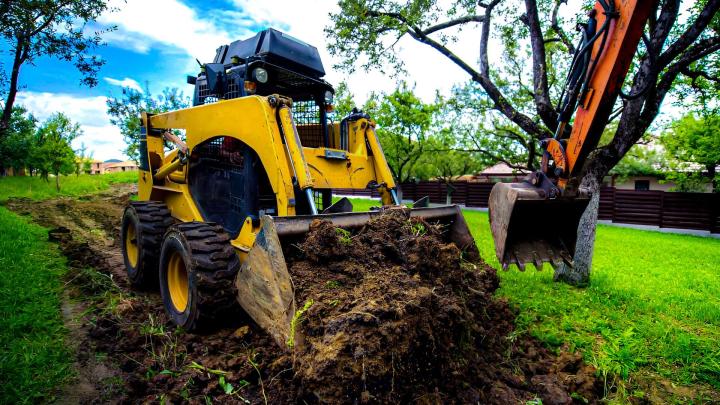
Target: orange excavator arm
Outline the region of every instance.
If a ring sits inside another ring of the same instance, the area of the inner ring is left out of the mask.
[[[614,106],[643,34],[644,27],[655,5],[655,0],[598,0],[588,16],[588,22],[581,27],[582,37],[574,56],[559,106],[559,123],[554,136],[541,141],[544,150],[541,169],[531,174],[522,183],[499,183],[494,186],[489,199],[490,223],[498,258],[505,268],[514,263],[523,271],[527,263],[533,263],[539,271],[544,261],[558,266],[562,261],[572,265],[579,221],[589,202],[591,191],[580,188],[581,172],[588,155],[596,148]],[[572,121],[572,130],[567,129]]]
[[[592,56],[589,66],[587,88],[580,89],[573,127],[565,148],[567,160],[567,174],[560,176],[558,183],[564,189],[568,179],[578,175],[589,153],[596,148],[609,118],[643,34],[643,29],[655,5],[655,1],[639,0],[623,0],[614,5],[614,10],[607,11],[599,0],[593,9],[591,18],[597,18],[598,33],[604,36],[601,32],[603,26],[607,25],[607,39],[596,41],[592,44]],[[613,6],[613,0],[607,0],[609,8]]]

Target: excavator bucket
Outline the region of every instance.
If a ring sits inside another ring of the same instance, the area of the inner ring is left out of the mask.
[[[512,264],[516,264],[521,271],[525,270],[526,264],[531,263],[540,271],[544,262],[550,263],[555,267],[564,262],[572,264],[579,221],[589,202],[589,198],[548,198],[545,191],[526,182],[520,183],[497,183],[492,189],[489,199],[489,219],[497,256],[505,270]]]
[[[352,230],[361,228],[371,219],[384,211],[379,211],[339,213],[282,217],[262,216],[261,221],[261,229],[236,279],[236,284],[239,302],[243,308],[258,325],[269,333],[280,347],[286,348],[291,336],[291,323],[296,310],[293,285],[281,245],[285,241],[296,241],[303,238],[309,231],[311,223],[315,220],[326,220],[341,228]],[[411,209],[403,208],[387,208],[408,210],[411,218],[421,218],[431,223],[439,223],[444,225],[446,240],[457,245],[467,260],[474,261],[479,258],[478,249],[458,206],[443,206],[445,207]],[[296,346],[302,344],[300,337],[292,336]]]

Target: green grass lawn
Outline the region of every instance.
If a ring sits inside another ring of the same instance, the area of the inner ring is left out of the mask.
[[[0,382],[0,403],[33,403],[51,400],[54,390],[68,380],[71,375],[72,355],[65,343],[66,333],[61,316],[60,297],[62,284],[61,277],[65,270],[65,261],[55,245],[47,242],[47,231],[10,212],[5,207],[0,207]]]
[[[499,271],[501,285],[498,294],[520,309],[517,322],[519,330],[528,332],[554,348],[565,344],[571,350],[577,350],[607,378],[608,387],[620,383],[619,389],[639,389],[635,383],[640,376],[667,379],[676,384],[689,385],[703,383],[720,390],[720,240],[716,239],[598,225],[591,284],[588,288],[579,289],[552,281],[552,267],[546,265],[544,272],[529,270],[523,273],[514,268],[507,272]],[[486,212],[465,210],[465,216],[483,258],[496,269],[500,267],[495,255]],[[365,210],[378,203],[371,200],[353,199],[355,210]]]
[[[0,206],[0,404],[50,402],[59,388],[73,376],[71,365],[74,357],[66,344],[67,333],[61,315],[62,276],[66,270],[65,260],[55,244],[48,242],[47,230],[38,226]],[[36,177],[0,177],[0,204],[11,197],[24,197],[39,200],[60,196],[76,196],[104,190],[114,183],[129,183],[137,181],[137,171],[102,175],[62,176],[60,193],[56,191],[53,179],[48,182]]]
[[[25,176],[11,177],[0,177],[0,202],[7,200],[10,197],[22,197],[40,200],[52,198],[59,196],[76,196],[101,191],[107,189],[111,184],[122,183],[132,183],[137,181],[138,177],[138,171],[133,171],[129,172],[120,172],[101,175],[89,175],[83,174],[79,176],[73,175],[60,177],[60,192],[56,190],[54,178],[50,178],[48,182],[38,177],[29,177]]]

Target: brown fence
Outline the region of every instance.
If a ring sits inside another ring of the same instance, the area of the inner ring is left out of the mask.
[[[680,193],[657,191],[646,191],[624,190],[609,187],[601,189],[599,212],[599,219],[622,223],[657,226],[667,228],[694,229],[720,233],[720,194],[700,193]],[[487,207],[489,195],[493,183],[451,182],[451,202],[469,207]],[[424,182],[402,184],[403,199],[414,201],[427,195],[432,203],[446,203],[448,185],[441,182],[422,181]],[[335,194],[379,197],[377,191],[336,189]]]

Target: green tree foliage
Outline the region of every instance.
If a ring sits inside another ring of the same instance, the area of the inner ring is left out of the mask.
[[[1,0],[0,5],[0,34],[7,45],[7,52],[11,63],[9,80],[3,75],[0,79],[4,101],[3,112],[0,121],[0,138],[8,125],[12,115],[15,98],[20,85],[19,79],[22,66],[33,65],[38,58],[46,56],[73,63],[81,75],[81,83],[91,87],[97,84],[97,72],[105,62],[93,51],[102,44],[101,36],[103,31],[89,29],[88,24],[95,21],[100,14],[108,10],[107,0]]]
[[[184,95],[178,88],[165,88],[160,95],[154,96],[147,85],[144,92],[129,88],[124,88],[121,97],[109,97],[107,101],[107,111],[110,116],[111,123],[120,129],[127,146],[124,153],[137,163],[139,157],[138,149],[141,123],[140,118],[142,112],[159,113],[185,108],[190,105],[190,99]]]
[[[341,82],[335,87],[334,102],[334,116],[337,121],[350,114],[355,107],[357,106],[350,91],[346,82]]]
[[[390,168],[396,180],[401,183],[408,181],[414,176],[416,165],[423,155],[428,144],[427,140],[431,135],[431,128],[439,108],[437,103],[425,103],[414,94],[412,89],[402,82],[391,94],[372,94],[364,108],[377,123],[377,133]]]
[[[621,181],[633,176],[646,176],[665,177],[668,164],[662,153],[657,150],[641,145],[634,145],[618,164],[609,173],[617,176]]]
[[[475,173],[496,162],[485,160],[484,156],[478,153],[460,149],[451,127],[441,130],[428,139],[426,149],[424,154],[418,163],[416,169],[417,177],[421,179],[427,179],[432,178],[440,181],[449,184],[460,176]],[[452,193],[452,187],[448,187],[448,194]]]
[[[455,139],[456,150],[468,152],[480,159],[488,166],[502,162],[513,168],[520,169],[534,170],[538,167],[541,152],[533,136],[523,131],[510,121],[495,112],[481,88],[472,81],[461,86],[456,86],[453,90],[452,96],[444,105],[442,114],[444,131],[449,132]]]
[[[54,174],[56,181],[56,189],[60,190],[60,184],[59,179],[61,174],[67,175],[75,172],[76,168],[76,156],[71,146],[71,142],[76,138],[82,134],[79,124],[71,122],[69,118],[61,113],[56,113],[43,123],[37,131],[35,135],[35,141],[30,153],[29,165],[40,172],[41,176],[47,180],[49,174]]]
[[[673,123],[668,131],[661,136],[661,142],[669,154],[674,158],[682,162],[692,163],[703,168],[707,175],[713,182],[713,190],[716,192],[720,191],[718,187],[720,180],[716,168],[720,163],[720,115],[712,114],[700,116],[691,113]],[[698,182],[698,175],[693,176],[686,173],[684,177],[678,178],[678,180],[686,179],[689,183]]]
[[[28,169],[29,152],[33,147],[37,122],[35,118],[30,114],[21,106],[15,106],[8,124],[5,137],[0,138],[0,168],[4,167],[13,169],[16,175],[24,169]]]
[[[557,127],[558,103],[576,39],[567,35],[593,3],[589,1],[581,13],[566,19],[561,18],[564,0],[496,0],[481,2],[460,0],[444,3],[433,0],[339,0],[340,11],[331,15],[331,25],[325,29],[331,39],[328,50],[343,60],[340,66],[351,72],[358,67],[401,73],[405,64],[397,54],[402,39],[413,40],[432,49],[466,73],[475,88],[466,87],[464,92],[476,96],[475,115],[492,124],[492,130],[477,133],[488,138],[487,144],[497,145],[498,134],[505,135],[508,128],[520,136],[511,135],[519,148],[533,143],[533,139],[551,136]],[[627,93],[638,96],[617,105],[619,109],[613,117],[619,122],[611,143],[593,153],[579,175],[589,185],[604,176],[646,132],[659,112],[664,98],[683,89],[694,94],[697,89],[686,84],[686,79],[715,84],[720,74],[717,63],[720,38],[718,27],[720,0],[688,1],[662,0],[655,3],[647,27],[650,49],[641,44],[626,81]],[[455,52],[460,35],[479,37],[479,64],[466,60]],[[490,63],[489,48],[501,57],[499,63]],[[678,18],[681,10],[689,9],[688,18]]]

